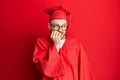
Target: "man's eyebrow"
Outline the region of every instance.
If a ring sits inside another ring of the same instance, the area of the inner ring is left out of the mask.
[[[58,25],[60,24],[54,23],[50,23],[53,24]],[[65,24],[61,24],[63,25],[67,25],[67,23],[63,23]]]

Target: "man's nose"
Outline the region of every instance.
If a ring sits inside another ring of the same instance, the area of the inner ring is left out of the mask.
[[[61,27],[59,27],[58,31],[59,29],[59,31],[63,31]]]

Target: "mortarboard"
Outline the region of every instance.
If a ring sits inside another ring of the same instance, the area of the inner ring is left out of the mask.
[[[65,6],[61,5],[59,6],[58,6],[51,8],[45,10],[45,14],[46,12],[49,16],[49,21],[55,19],[62,19],[67,20],[68,26],[70,26],[70,20],[71,14],[69,10],[69,8],[68,10]]]

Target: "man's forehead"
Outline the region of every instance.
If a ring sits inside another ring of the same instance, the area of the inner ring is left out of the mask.
[[[67,21],[65,20],[51,20],[52,23],[59,23],[57,24],[62,23],[67,23]]]

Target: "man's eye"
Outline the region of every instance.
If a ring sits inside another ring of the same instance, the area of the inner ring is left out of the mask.
[[[56,27],[58,25],[53,25],[51,26]]]
[[[56,25],[56,27],[59,27],[59,25]]]
[[[60,26],[58,25],[53,25],[53,27],[58,28]]]
[[[54,24],[53,27],[56,27]]]
[[[61,27],[65,27],[64,28],[68,26],[64,25]]]

